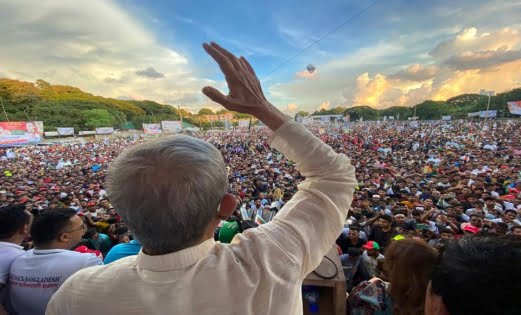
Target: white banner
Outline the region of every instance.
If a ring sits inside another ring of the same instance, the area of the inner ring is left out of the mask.
[[[521,101],[512,101],[507,103],[508,105],[509,110],[511,114],[516,115],[521,115]]]
[[[59,132],[55,131],[50,131],[52,132],[44,132],[44,136],[47,137],[56,137],[60,135]]]
[[[96,131],[80,131],[77,133],[81,136],[88,135],[95,135],[96,133]]]
[[[143,124],[143,130],[145,134],[160,134],[161,132],[161,128],[160,124]]]
[[[110,134],[114,133],[114,128],[112,127],[99,127],[101,128],[96,128],[96,134],[102,135],[103,134]]]
[[[492,118],[497,117],[497,110],[490,110],[488,111],[481,111],[479,115],[480,118]]]
[[[390,120],[394,120],[394,116],[388,116],[389,121]]]
[[[440,120],[445,121],[451,121],[451,116],[449,115],[447,116],[442,116],[442,119]]]
[[[59,135],[64,136],[74,135],[74,128],[70,127],[64,127],[62,128],[57,128]]]
[[[182,129],[183,131],[183,123],[179,120],[166,120],[161,122],[161,128],[166,132],[181,132]]]
[[[241,127],[248,127],[249,125],[249,120],[247,119],[242,119],[238,121],[238,126]]]
[[[179,132],[182,130],[182,122],[180,121],[161,121],[161,126],[163,131],[168,132],[178,133]]]

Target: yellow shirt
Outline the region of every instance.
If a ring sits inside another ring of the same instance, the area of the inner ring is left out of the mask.
[[[297,163],[297,167],[307,179],[299,185],[299,190],[281,210],[273,221],[235,236],[231,244],[221,244],[211,239],[181,251],[159,256],[148,256],[141,251],[137,256],[127,257],[105,266],[87,268],[76,273],[65,282],[50,301],[46,314],[104,315],[115,314],[135,315],[140,314],[220,314],[299,315],[303,313],[301,290],[303,278],[318,266],[341,232],[352,198],[356,183],[355,170],[346,156],[337,154],[300,124],[289,120],[277,130],[271,145]]]

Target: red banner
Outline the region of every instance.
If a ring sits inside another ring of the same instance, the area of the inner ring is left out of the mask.
[[[0,122],[0,147],[17,146],[22,145],[33,144],[38,143],[42,141],[43,124],[40,122]]]

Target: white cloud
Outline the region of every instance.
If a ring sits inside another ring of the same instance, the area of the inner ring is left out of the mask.
[[[438,59],[445,59],[455,55],[471,51],[476,51],[497,50],[505,47],[508,50],[515,48],[521,43],[521,37],[517,29],[505,28],[493,33],[487,32],[480,33],[477,28],[472,27],[463,30],[454,38],[439,43],[434,49],[430,51],[430,55]]]
[[[330,101],[326,101],[322,103],[321,103],[319,107],[318,106],[318,110],[323,110],[321,109],[327,110],[331,108],[331,103]]]
[[[483,88],[501,91],[515,87],[517,82],[521,82],[521,33],[513,27],[486,31],[471,27],[453,34],[450,38],[423,48],[424,50],[411,55],[410,50],[414,41],[418,39],[418,34],[401,37],[399,41],[380,42],[345,55],[320,66],[321,72],[320,78],[313,80],[294,80],[272,86],[270,90],[278,98],[282,100],[290,99],[308,110],[315,109],[315,105],[329,100],[331,107],[339,106],[366,105],[381,108],[399,105],[406,106],[417,104],[427,99],[443,100],[464,93],[476,93]],[[414,64],[402,64],[413,59]],[[408,54],[404,59],[396,57]]]
[[[311,73],[307,70],[302,70],[304,71],[300,71],[295,74],[295,77],[303,79],[317,79],[317,72],[313,72]]]
[[[54,84],[63,84],[75,86],[92,93],[110,97],[126,96],[135,99],[149,99],[161,102],[177,103],[178,101],[189,100],[193,103],[204,102],[199,89],[210,81],[196,78],[187,57],[161,44],[140,24],[111,1],[94,0],[81,2],[70,0],[55,1],[45,0],[40,1],[18,0],[2,2],[0,13],[0,41],[2,45],[0,52],[0,67],[6,76],[17,79],[33,81],[40,78]],[[162,78],[154,81],[150,78]]]
[[[448,58],[445,62],[450,68],[458,70],[489,68],[513,61],[521,59],[521,50],[509,50],[505,45],[496,50],[479,51],[475,52],[469,51]]]
[[[403,70],[397,72],[391,77],[399,80],[412,81],[425,81],[433,78],[437,73],[439,69],[435,66],[424,66],[420,64],[415,64],[410,66]]]

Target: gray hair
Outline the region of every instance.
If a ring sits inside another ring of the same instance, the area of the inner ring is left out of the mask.
[[[194,245],[202,238],[208,225],[217,213],[220,202],[227,191],[228,183],[226,168],[221,153],[212,145],[196,138],[180,135],[175,135],[136,145],[124,151],[109,167],[106,182],[108,195],[115,208],[145,248],[157,254],[164,254],[180,250]]]

